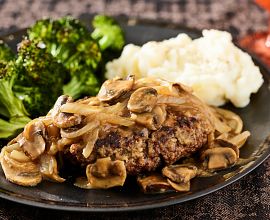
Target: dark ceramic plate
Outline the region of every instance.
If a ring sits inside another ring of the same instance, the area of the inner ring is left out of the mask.
[[[30,188],[18,186],[6,181],[2,171],[0,171],[0,197],[8,199],[17,202],[34,206],[62,210],[98,212],[121,211],[139,210],[166,206],[179,203],[197,198],[215,191],[224,187],[239,179],[254,169],[264,161],[270,155],[270,138],[267,137],[270,133],[270,93],[268,85],[270,76],[270,72],[257,61],[265,78],[265,82],[257,94],[253,95],[250,103],[246,108],[240,109],[236,109],[231,106],[226,106],[241,115],[244,121],[245,129],[251,131],[252,135],[245,146],[241,150],[241,157],[246,158],[250,158],[256,155],[256,158],[248,164],[242,167],[236,167],[212,177],[206,178],[197,178],[192,181],[191,192],[179,193],[173,192],[164,194],[146,195],[140,192],[135,182],[131,180],[122,188],[103,190],[85,190],[75,187],[70,183],[59,184],[45,181],[36,187]],[[130,26],[123,25],[126,33],[127,41],[132,43],[141,44],[151,40],[160,40],[175,36],[179,33],[184,32],[195,38],[199,36],[199,32],[181,28],[168,28],[155,25],[137,25]],[[15,48],[25,31],[21,31],[2,38]],[[223,175],[229,173],[226,177]]]

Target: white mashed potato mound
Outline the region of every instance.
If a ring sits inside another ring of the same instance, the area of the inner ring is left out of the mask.
[[[232,43],[232,36],[227,32],[215,30],[202,30],[203,37],[193,40],[186,34],[179,34],[177,37],[159,42],[152,41],[145,44],[141,47],[130,44],[124,47],[123,51],[120,57],[107,64],[106,69],[106,77],[110,79],[117,76],[124,77],[130,74],[135,74],[136,78],[147,77],[155,77],[167,80],[173,82],[180,82],[192,87],[195,94],[207,103],[211,105],[219,106],[225,104],[228,100],[238,107],[245,107],[249,103],[251,93],[256,93],[262,84],[263,79],[258,67],[254,65],[253,61],[249,55],[238,48]]]

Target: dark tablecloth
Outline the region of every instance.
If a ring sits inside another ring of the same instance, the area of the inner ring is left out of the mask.
[[[75,1],[67,0],[46,0],[42,1],[26,0],[0,0],[0,34],[2,34],[28,26],[38,19],[44,17],[58,17],[69,14],[79,18],[86,18],[95,13],[103,13],[116,16],[123,16],[133,18],[137,18],[150,19],[158,21],[164,20],[168,22],[199,29],[206,28],[213,28],[222,29],[230,31],[236,35],[241,36],[252,31],[265,30],[267,21],[267,13],[261,9],[250,0],[184,0],[180,1],[174,0],[91,0],[87,1],[79,0]],[[192,201],[169,207],[137,212],[104,214],[100,213],[95,214],[66,212],[48,210],[17,204],[0,198],[0,219],[38,219],[42,218],[49,219],[246,219],[259,219],[263,220],[270,219],[270,158],[255,170],[240,180],[214,193]]]

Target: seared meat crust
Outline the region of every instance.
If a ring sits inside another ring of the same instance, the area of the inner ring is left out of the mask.
[[[80,148],[68,152],[73,154],[72,160],[77,160],[80,164],[84,165],[95,162],[95,160],[99,158],[110,157],[114,160],[121,160],[125,161],[127,173],[131,175],[136,175],[145,172],[153,171],[163,164],[167,165],[175,163],[176,161],[193,153],[207,143],[207,137],[212,131],[211,127],[208,121],[198,113],[189,114],[184,112],[179,112],[169,111],[167,117],[167,118],[162,127],[155,131],[150,130],[146,128],[137,125],[130,128],[115,126],[105,126],[101,128],[98,139],[95,144],[93,151],[89,158],[84,158]]]

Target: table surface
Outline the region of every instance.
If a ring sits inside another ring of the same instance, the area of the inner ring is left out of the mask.
[[[85,19],[96,13],[103,13],[115,16],[122,16],[132,18],[150,19],[157,21],[164,21],[197,29],[212,28],[228,30],[237,36],[242,36],[251,32],[265,30],[268,16],[266,12],[261,9],[250,0],[183,0],[179,1],[175,0],[91,0],[87,1],[57,0],[45,0],[41,1],[29,0],[20,1],[14,0],[0,0],[0,34],[4,34],[30,25],[38,19],[45,17],[60,17],[66,15],[71,15],[75,17]],[[255,170],[240,180],[216,192],[198,199],[181,204],[163,208],[137,212],[115,213],[84,213],[68,212],[48,210],[17,204],[0,198],[0,219],[38,219],[42,218],[47,219],[246,219],[270,219],[270,158]]]

